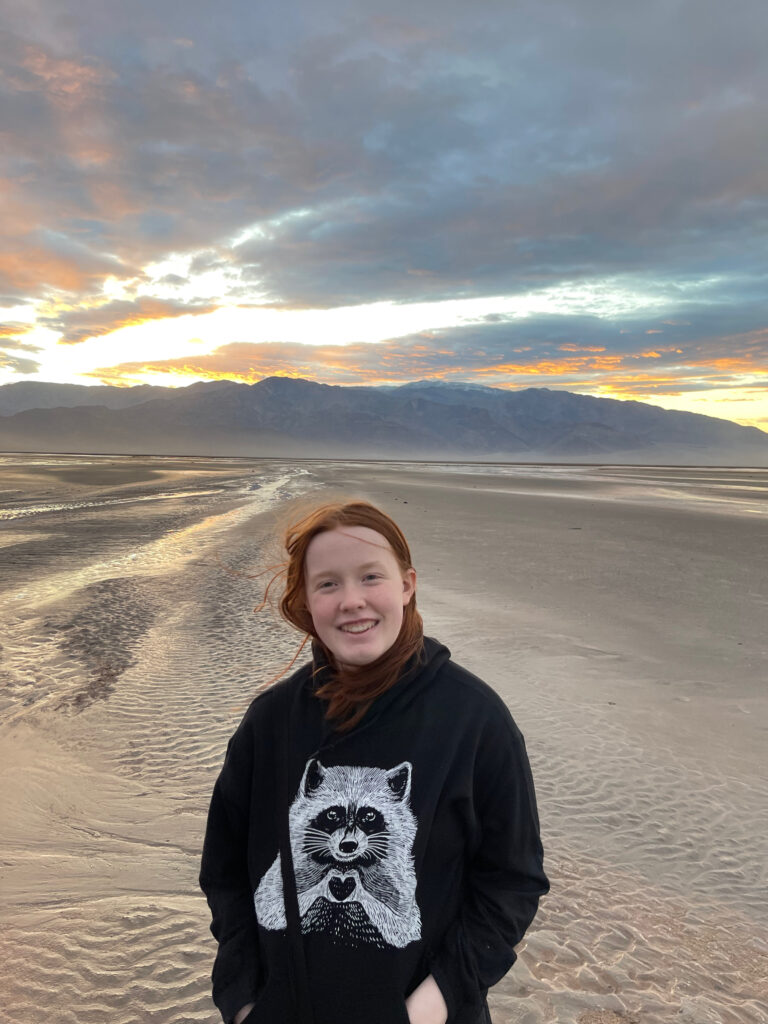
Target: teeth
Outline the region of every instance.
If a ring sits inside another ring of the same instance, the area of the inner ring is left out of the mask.
[[[363,623],[359,624],[351,624],[340,627],[343,631],[354,633],[362,633],[374,627],[375,623]]]

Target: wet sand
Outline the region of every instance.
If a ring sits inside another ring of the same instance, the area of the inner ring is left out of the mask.
[[[451,646],[455,658],[499,689],[525,733],[535,774],[552,889],[511,973],[492,992],[493,1023],[696,1024],[768,1021],[768,782],[765,771],[768,648],[768,471],[591,467],[463,467],[196,459],[22,457],[0,459],[0,705],[2,937],[4,1020],[25,1024],[47,1019],[68,1024],[216,1023],[208,982],[214,947],[196,880],[207,801],[229,737],[253,692],[291,658],[297,639],[269,614],[252,615],[261,587],[245,575],[270,563],[275,524],[292,498],[341,492],[370,497],[395,515],[412,543],[426,628]]]

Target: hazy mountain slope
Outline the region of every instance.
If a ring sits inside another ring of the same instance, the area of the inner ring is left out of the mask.
[[[7,450],[89,451],[188,454],[287,455],[542,458],[610,457],[631,454],[649,462],[674,450],[676,459],[717,453],[755,463],[768,458],[768,434],[712,417],[663,410],[643,403],[609,400],[544,389],[512,391],[473,385],[416,382],[399,387],[338,387],[304,380],[272,377],[251,385],[222,381],[175,389],[93,388],[87,399],[103,397],[102,404],[74,405],[84,390],[75,386],[51,385],[56,391],[41,391],[47,402],[57,395],[67,407],[28,408],[0,419],[0,448]],[[34,398],[34,391],[14,392],[14,402]],[[21,385],[0,387],[0,409],[7,407],[4,391]]]
[[[153,398],[162,397],[172,398],[180,389],[147,385],[139,385],[125,388],[105,385],[88,386],[29,381],[25,381],[0,386],[0,416],[8,416],[27,410],[102,405],[113,410],[141,404]],[[206,388],[215,390],[232,386],[232,381],[196,383],[183,390]]]

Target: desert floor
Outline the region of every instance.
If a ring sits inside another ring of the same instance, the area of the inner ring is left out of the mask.
[[[299,640],[268,611],[254,615],[264,582],[252,576],[275,562],[275,534],[293,502],[343,494],[369,497],[394,515],[412,544],[426,631],[447,643],[456,659],[499,690],[525,734],[534,771],[551,889],[510,973],[491,993],[493,1023],[716,1024],[768,1022],[768,779],[764,764],[768,722],[768,470],[462,465],[0,455],[0,762],[3,1019],[20,1024],[216,1023],[208,982],[214,947],[197,878],[207,803],[229,737],[255,690],[289,662]]]

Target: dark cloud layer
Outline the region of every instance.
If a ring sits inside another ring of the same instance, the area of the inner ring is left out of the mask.
[[[611,269],[732,265],[733,249],[750,249],[765,228],[768,142],[768,67],[762,56],[768,13],[762,0],[746,0],[731,8],[711,0],[614,6],[591,0],[502,4],[489,0],[464,7],[435,0],[393,8],[382,18],[379,4],[297,4],[292,18],[279,8],[231,1],[220,5],[81,2],[65,7],[40,0],[34,20],[19,6],[3,39],[3,99],[7,185],[19,203],[8,234],[48,261],[40,277],[57,286],[78,288],[119,264],[128,269],[167,252],[222,242],[247,223],[261,223],[265,235],[237,250],[238,260],[280,300],[325,305],[371,298],[490,293],[564,275],[580,276]],[[30,278],[14,264],[4,267],[10,283],[30,288]]]
[[[227,271],[231,299],[291,307],[513,294],[570,281],[587,287],[605,276],[624,277],[631,287],[666,297],[668,314],[691,328],[636,324],[630,320],[536,322],[564,344],[588,341],[623,359],[643,330],[664,330],[667,343],[721,347],[721,359],[750,359],[756,331],[768,326],[759,306],[766,289],[765,244],[768,220],[768,63],[764,57],[768,10],[764,0],[650,0],[640,5],[589,0],[390,2],[339,0],[281,6],[243,1],[123,4],[12,0],[4,6],[0,53],[0,104],[3,138],[0,177],[5,212],[0,228],[0,289],[7,298],[65,294],[72,310],[51,321],[68,343],[107,333],[135,315],[172,316],[209,309],[138,297],[132,308],[93,305],[107,276],[122,277],[139,297],[147,264],[173,254],[192,257],[191,274],[216,267]],[[526,329],[508,324],[481,337],[511,361]],[[462,363],[466,331],[441,335]],[[184,281],[171,273],[166,286]]]

